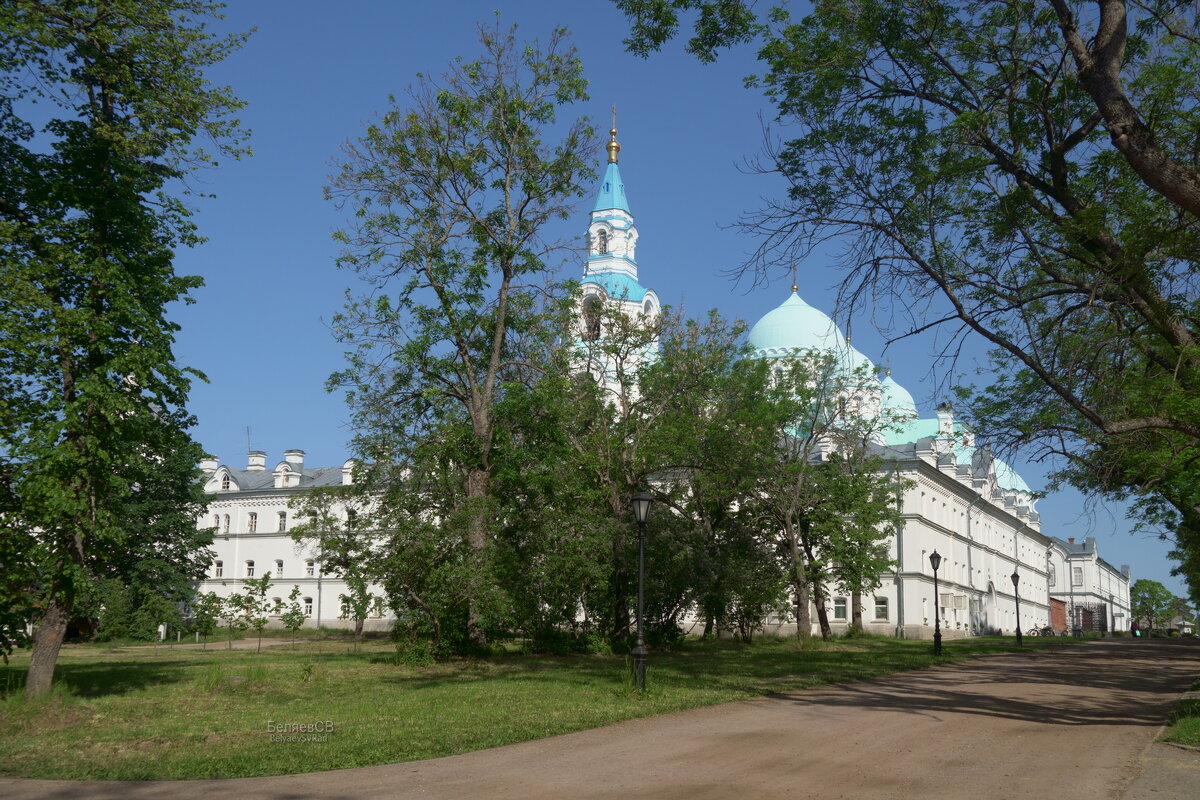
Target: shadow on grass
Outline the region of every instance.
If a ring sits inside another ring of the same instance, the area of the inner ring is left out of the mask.
[[[188,669],[195,667],[195,662],[183,660],[157,660],[152,662],[131,660],[118,662],[79,663],[59,664],[55,671],[55,683],[71,695],[90,698],[125,694],[157,685],[171,684],[192,679]],[[27,668],[9,665],[0,669],[0,699],[23,693]]]

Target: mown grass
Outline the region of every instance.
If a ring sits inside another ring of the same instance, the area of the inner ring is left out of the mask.
[[[1165,741],[1200,748],[1200,699],[1189,698],[1180,701],[1173,710],[1168,722],[1168,726],[1161,739]],[[1200,680],[1192,688],[1200,691]]]
[[[345,768],[443,756],[609,724],[621,720],[923,667],[935,662],[929,642],[864,637],[802,647],[793,640],[765,640],[749,646],[727,641],[695,642],[651,656],[647,694],[632,691],[625,657],[505,655],[418,667],[397,665],[390,644],[366,642],[357,654],[345,643],[302,641],[297,646],[277,645],[261,651],[216,648],[68,646],[62,651],[54,694],[38,701],[25,701],[20,690],[28,655],[18,653],[7,668],[0,668],[0,776],[125,780],[251,776]],[[942,661],[1014,649],[1008,640],[948,640]],[[333,731],[291,734],[316,737],[308,741],[274,741],[269,725],[307,725],[329,721]]]

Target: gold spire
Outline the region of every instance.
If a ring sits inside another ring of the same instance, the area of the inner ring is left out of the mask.
[[[612,126],[610,130],[610,140],[606,146],[608,154],[608,163],[618,163],[618,156],[621,146],[617,140],[616,115],[616,106],[612,105]]]

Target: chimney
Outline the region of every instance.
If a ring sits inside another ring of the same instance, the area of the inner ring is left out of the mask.
[[[953,437],[954,432],[953,425],[954,418],[952,405],[946,401],[937,406],[936,411],[938,422],[938,433],[939,437]]]
[[[1130,576],[1130,565],[1126,564],[1121,566],[1120,570],[1127,581]]]
[[[349,459],[344,462],[341,471],[342,485],[352,485],[354,481],[353,476],[353,471],[356,465],[355,459]]]
[[[251,472],[263,471],[265,468],[266,453],[262,451],[254,450],[248,452],[247,466],[246,471]]]
[[[1069,544],[1075,544],[1075,538],[1073,537],[1069,537],[1067,541],[1068,541]]]
[[[304,463],[305,451],[297,449],[284,450],[284,460],[297,472],[302,472]]]

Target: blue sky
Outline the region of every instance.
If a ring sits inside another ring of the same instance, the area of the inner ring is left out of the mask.
[[[224,463],[243,466],[247,447],[265,450],[273,463],[287,447],[304,449],[309,465],[338,465],[349,455],[343,398],[325,393],[324,380],[343,365],[343,348],[333,340],[327,325],[355,277],[334,267],[338,249],[331,237],[346,217],[321,195],[343,143],[360,135],[393,94],[400,100],[419,72],[438,76],[456,55],[470,59],[478,55],[477,23],[491,24],[499,4],[503,23],[518,23],[520,37],[545,39],[553,26],[569,27],[588,73],[591,101],[563,114],[587,114],[599,130],[608,129],[610,105],[617,104],[622,173],[639,230],[638,260],[642,282],[655,289],[662,301],[698,316],[711,308],[752,323],[788,297],[791,274],[779,274],[767,287],[736,284],[723,273],[744,263],[757,241],[727,227],[781,189],[778,180],[746,170],[746,161],[760,153],[771,107],[741,80],[756,69],[752,50],[743,49],[707,66],[684,54],[678,41],[647,61],[624,53],[625,19],[605,0],[582,2],[387,2],[383,0],[235,0],[218,30],[257,30],[244,48],[209,73],[213,82],[230,85],[249,105],[241,117],[252,133],[253,156],[201,173],[193,183],[217,198],[194,201],[205,245],[179,253],[178,272],[203,276],[207,284],[172,315],[183,327],[175,352],[180,362],[205,372],[210,383],[194,385],[190,405],[199,420],[194,436]],[[867,315],[847,320],[835,312],[837,273],[831,257],[813,257],[798,266],[801,296],[834,316],[862,353],[892,368],[894,377],[911,391],[925,417],[944,396],[945,369],[935,366],[939,344],[932,334],[888,347]],[[1122,516],[1103,507],[1084,509],[1080,496],[1069,494],[1040,500],[1046,534],[1097,538],[1102,557],[1114,564],[1132,564],[1134,577],[1152,577],[1184,595],[1180,580],[1170,577],[1166,545],[1149,536],[1132,537]],[[580,238],[586,229],[588,199],[563,235]],[[1041,467],[1017,464],[1030,485],[1040,486]],[[563,278],[581,276],[581,262],[564,267]],[[605,154],[596,149],[597,169]]]

